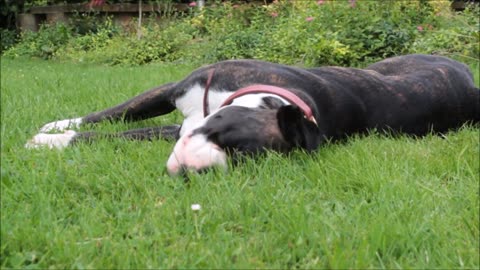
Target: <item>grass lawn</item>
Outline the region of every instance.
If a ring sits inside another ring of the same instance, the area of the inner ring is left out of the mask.
[[[1,60],[1,241],[0,264],[2,268],[298,268],[479,268],[479,128],[466,127],[443,137],[434,136],[418,139],[404,137],[394,138],[377,135],[351,138],[347,143],[326,145],[313,156],[298,152],[287,156],[271,153],[257,160],[250,160],[226,173],[212,171],[203,175],[193,175],[189,184],[165,174],[165,163],[174,144],[170,142],[140,142],[103,140],[91,145],[80,145],[62,150],[28,150],[23,147],[42,125],[50,121],[79,116],[114,105],[153,86],[180,79],[194,67],[160,64],[137,67],[110,67],[25,60]],[[103,131],[113,131],[178,122],[182,119],[178,113],[165,117],[136,123],[100,124],[94,128]],[[191,204],[201,204],[201,210],[195,213],[191,210]]]

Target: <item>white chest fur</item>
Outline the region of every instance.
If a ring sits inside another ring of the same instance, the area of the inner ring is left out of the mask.
[[[184,135],[186,132],[191,131],[200,126],[204,123],[203,104],[204,93],[205,89],[198,84],[195,84],[192,88],[188,89],[185,94],[176,100],[176,108],[181,111],[185,118],[180,132],[180,136]],[[239,97],[234,100],[231,105],[255,108],[261,106],[263,97],[273,96],[281,99],[284,104],[289,104],[287,101],[277,96],[270,94],[251,94]],[[208,102],[210,110],[210,114],[214,114],[219,109],[222,104],[233,92],[210,88],[208,95]]]

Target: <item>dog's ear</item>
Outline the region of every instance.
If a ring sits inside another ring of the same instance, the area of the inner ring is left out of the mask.
[[[280,107],[278,110],[277,113],[277,119],[280,130],[285,140],[293,146],[296,147],[300,147],[308,151],[312,151],[318,148],[320,144],[321,140],[320,135],[320,131],[316,124],[306,119],[303,112],[296,106],[289,105]]]

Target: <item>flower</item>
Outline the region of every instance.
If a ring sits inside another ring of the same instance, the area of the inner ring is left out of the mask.
[[[271,15],[269,16],[274,17],[278,17],[278,13],[277,12],[273,12],[269,14]]]
[[[349,0],[350,5],[353,9],[356,5],[356,0]]]
[[[420,25],[418,27],[417,25],[417,29],[420,33],[421,32],[425,29],[422,28],[424,27]]]
[[[310,16],[306,18],[306,21],[309,22],[315,19],[313,18],[315,17]]]
[[[201,210],[201,205],[199,204],[192,204],[191,207],[192,211],[197,211]]]
[[[197,4],[196,2],[190,2],[189,5],[190,7],[194,7],[198,5]]]
[[[319,0],[316,2],[319,6],[320,5],[324,4],[325,0]]]
[[[98,6],[100,6],[104,4],[105,2],[105,0],[91,0],[88,5],[91,7]]]

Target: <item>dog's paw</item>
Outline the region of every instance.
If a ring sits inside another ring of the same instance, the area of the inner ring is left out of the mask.
[[[77,134],[78,133],[72,130],[67,130],[61,134],[52,134],[40,133],[36,135],[29,141],[25,145],[26,148],[33,149],[47,147],[51,149],[56,148],[61,149],[67,147],[73,138]]]
[[[82,122],[82,118],[75,118],[73,119],[68,119],[52,122],[44,125],[40,130],[41,133],[45,133],[53,131],[63,131],[70,128],[78,128]]]

